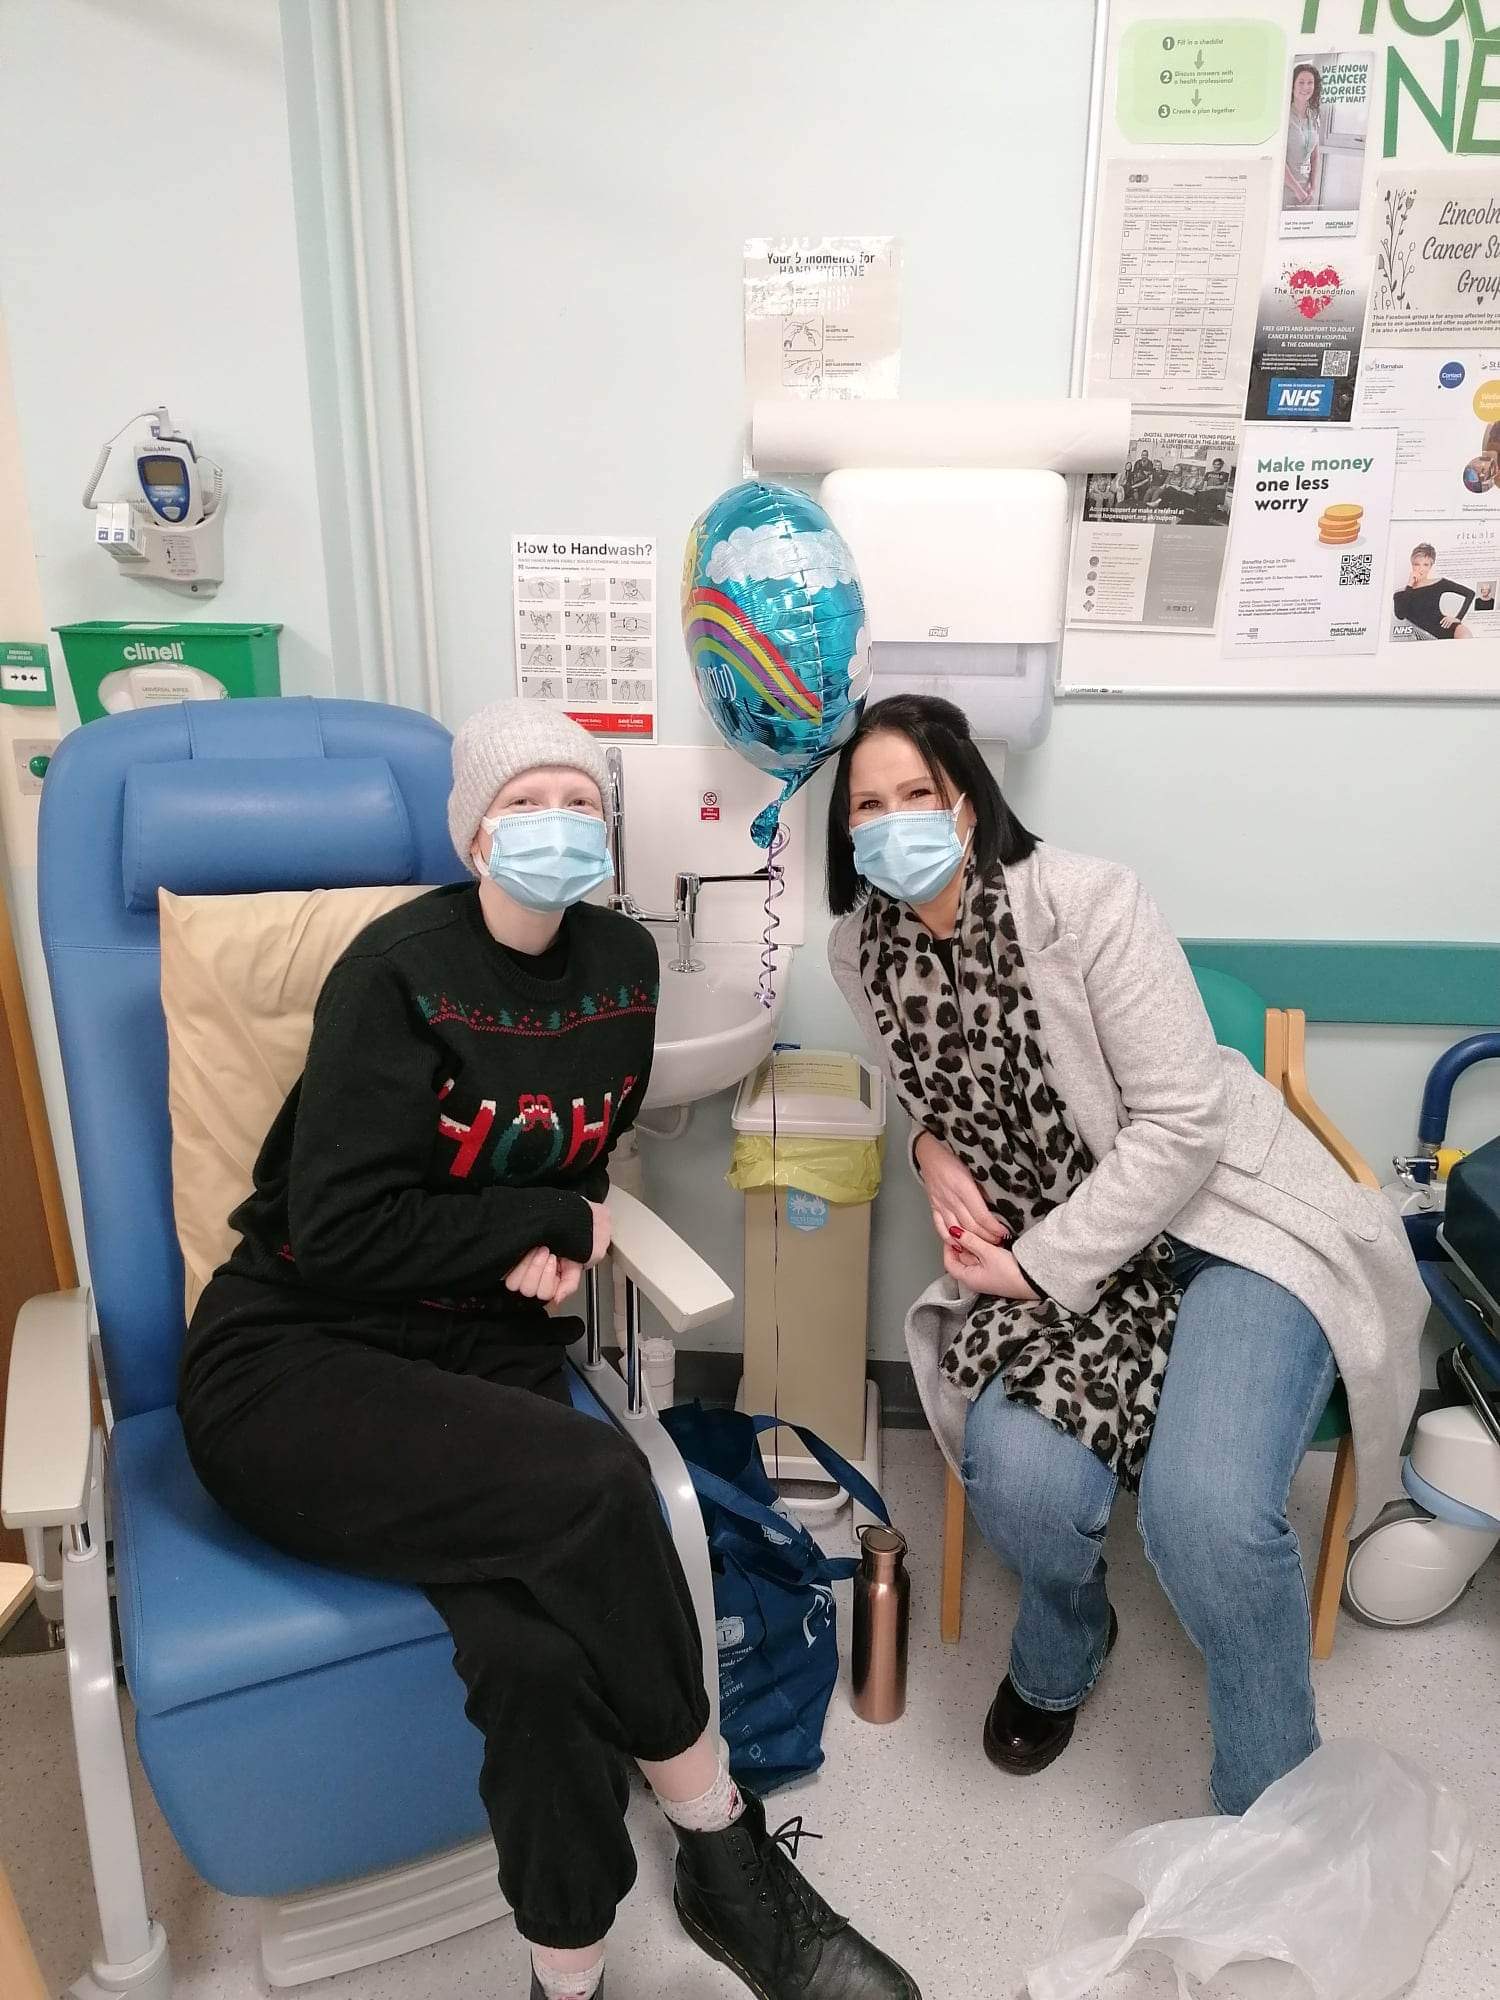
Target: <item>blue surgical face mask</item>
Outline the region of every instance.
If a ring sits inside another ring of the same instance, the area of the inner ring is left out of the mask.
[[[559,911],[580,900],[612,874],[604,821],[591,815],[567,809],[518,811],[483,819],[480,824],[492,837],[486,873],[492,881],[518,903],[537,912]]]
[[[956,822],[963,802],[962,795],[951,809],[896,811],[863,821],[852,833],[854,863],[859,873],[875,887],[897,899],[919,905],[929,900],[950,881],[963,861],[969,838],[959,839]]]

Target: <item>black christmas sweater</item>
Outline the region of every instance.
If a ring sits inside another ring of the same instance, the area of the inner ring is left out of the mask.
[[[649,931],[621,915],[583,903],[567,910],[555,946],[532,960],[497,943],[486,927],[475,885],[435,889],[373,922],[336,962],[319,996],[305,1069],[269,1131],[255,1169],[253,1192],[230,1219],[242,1240],[222,1272],[389,1309],[435,1307],[479,1317],[513,1315],[521,1301],[503,1288],[506,1275],[527,1252],[542,1244],[560,1256],[587,1263],[594,1242],[590,1200],[604,1199],[607,1155],[640,1109],[651,1067],[658,982],[657,952]],[[213,1315],[213,1287],[200,1303],[199,1318]]]

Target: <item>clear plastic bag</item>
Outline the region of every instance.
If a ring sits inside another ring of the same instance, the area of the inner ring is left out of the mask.
[[[1242,1818],[1205,1818],[1148,1827],[1127,1838],[1073,1881],[1061,1911],[1049,1958],[1028,1973],[1029,2000],[1074,2000],[1123,1990],[1113,1976],[1154,1953],[1172,1963],[1181,2000],[1380,2000],[1399,1992],[1416,1973],[1427,1943],[1472,1863],[1470,1815],[1462,1801],[1407,1759],[1371,1742],[1345,1741],[1324,1746],[1268,1790]]]

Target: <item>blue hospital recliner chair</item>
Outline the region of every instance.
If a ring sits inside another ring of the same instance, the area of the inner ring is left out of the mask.
[[[184,1319],[183,1268],[173,1225],[165,1031],[159,992],[158,888],[191,894],[450,881],[460,873],[445,827],[450,737],[425,715],[362,701],[280,700],[183,703],[110,718],[70,734],[47,772],[42,802],[38,900],[79,1168],[92,1289],[33,1299],[18,1320],[9,1389],[2,1511],[60,1571],[75,1737],[102,1936],[92,1971],[71,1990],[82,2000],[122,1993],[166,2000],[172,1985],[166,1938],[149,1914],[130,1796],[113,1660],[109,1588],[112,1549],[119,1627],[141,1761],[167,1824],[200,1875],[224,1894],[263,1899],[262,1966],[272,1984],[292,1985],[438,1940],[505,1912],[477,1788],[482,1741],[466,1719],[449,1636],[422,1592],[300,1564],[259,1542],[217,1508],[192,1474],[174,1406]],[[638,1290],[680,1331],[717,1316],[733,1297],[714,1272],[637,1201],[615,1195],[615,1258],[628,1281],[625,1376],[601,1359],[598,1274],[589,1288],[588,1332],[574,1355],[573,1400],[592,1417],[627,1428],[649,1460],[700,1613],[708,1687],[717,1699],[712,1587],[698,1507],[676,1449],[642,1403],[638,1348]]]

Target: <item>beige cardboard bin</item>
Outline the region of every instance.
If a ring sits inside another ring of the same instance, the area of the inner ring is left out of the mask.
[[[870,1215],[879,1170],[872,1157],[884,1129],[884,1078],[861,1058],[837,1052],[784,1050],[768,1060],[742,1084],[732,1118],[737,1135],[735,1176],[740,1185],[757,1176],[771,1185],[745,1185],[744,1359],[743,1407],[753,1413],[771,1410],[814,1431],[864,1470],[869,1414],[866,1382]],[[762,1440],[771,1476],[825,1480],[793,1434],[783,1428]]]

